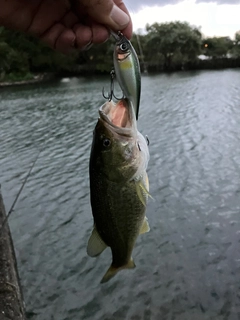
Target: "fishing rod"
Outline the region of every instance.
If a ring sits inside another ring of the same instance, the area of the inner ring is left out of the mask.
[[[2,231],[3,233],[3,230],[11,214],[14,210],[14,207],[25,185],[37,161],[42,150],[40,150],[36,158],[32,164],[21,186],[11,207],[4,220],[0,228],[0,235]]]

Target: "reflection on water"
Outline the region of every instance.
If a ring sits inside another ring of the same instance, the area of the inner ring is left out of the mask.
[[[147,209],[147,214],[151,228],[150,232],[139,237],[133,255],[137,268],[130,271],[123,271],[104,286],[98,283],[111,262],[111,250],[106,250],[98,259],[89,258],[86,253],[86,245],[92,226],[92,220],[89,196],[88,162],[93,131],[98,115],[97,109],[104,102],[101,95],[102,85],[108,86],[109,79],[72,79],[68,82],[58,82],[51,84],[26,87],[0,89],[0,132],[1,142],[0,163],[1,173],[0,180],[7,209],[9,208],[29,168],[40,150],[42,151],[10,220],[29,319],[46,320],[102,319],[107,320],[143,319],[196,320],[201,319],[236,320],[240,318],[240,199],[240,70],[226,70],[209,72],[177,73],[169,75],[144,76],[142,80],[142,96],[139,121],[139,130],[150,138],[150,158],[149,169],[150,191],[155,201],[150,200]]]

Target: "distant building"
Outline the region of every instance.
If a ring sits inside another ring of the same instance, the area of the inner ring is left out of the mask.
[[[201,60],[207,60],[212,58],[210,57],[202,54],[197,57]]]

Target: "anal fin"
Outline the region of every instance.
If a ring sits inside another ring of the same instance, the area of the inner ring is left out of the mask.
[[[105,250],[107,246],[103,240],[102,239],[97,230],[95,226],[94,226],[93,230],[88,242],[87,249],[87,254],[92,257],[95,257],[99,255]]]
[[[140,230],[139,234],[142,234],[150,231],[150,229],[147,217],[145,216],[143,223]]]

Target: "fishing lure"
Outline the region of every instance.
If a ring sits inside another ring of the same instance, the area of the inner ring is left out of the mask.
[[[115,74],[118,82],[122,90],[125,97],[129,99],[132,103],[135,113],[137,119],[138,119],[139,109],[141,90],[141,74],[139,62],[137,55],[131,43],[121,32],[116,33],[110,29],[110,32],[116,41],[113,57]],[[111,82],[111,93],[106,97],[103,92],[104,97],[109,100],[114,96],[113,89],[113,82]]]

